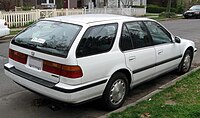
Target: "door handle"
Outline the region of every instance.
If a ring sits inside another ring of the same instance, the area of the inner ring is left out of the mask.
[[[129,59],[129,61],[135,60],[137,58],[134,56],[130,56]]]
[[[158,56],[159,55],[163,53],[163,50],[159,50],[158,52]]]

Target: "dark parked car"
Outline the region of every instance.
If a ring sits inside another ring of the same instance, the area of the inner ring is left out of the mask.
[[[200,18],[200,5],[195,5],[191,7],[188,11],[184,12],[183,16],[186,18]]]

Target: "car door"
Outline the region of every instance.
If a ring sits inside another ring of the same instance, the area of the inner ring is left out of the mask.
[[[131,70],[134,78],[134,84],[136,84],[140,82],[148,79],[152,77],[153,77],[153,73],[155,73],[155,60],[156,62],[155,50],[153,46],[151,46],[151,42],[149,39],[149,37],[144,25],[142,22],[126,22],[128,23],[124,23],[122,27],[122,33],[120,41],[120,47],[125,57],[127,67]]]
[[[171,34],[162,26],[156,22],[150,21],[146,21],[144,22],[148,29],[151,35],[156,52],[156,74],[158,75],[160,74],[171,70],[177,68],[181,60],[182,54],[181,56],[180,44],[176,43],[173,42]]]

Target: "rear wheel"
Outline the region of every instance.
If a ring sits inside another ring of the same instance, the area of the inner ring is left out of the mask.
[[[189,71],[191,67],[192,57],[192,51],[190,50],[186,50],[186,51],[182,60],[179,66],[179,70],[178,68],[180,74],[183,74]]]
[[[119,73],[115,73],[111,78],[107,85],[105,90],[103,94],[103,98],[104,108],[108,110],[113,110],[118,108],[121,107],[124,102],[128,92],[128,83],[126,75],[122,73],[118,72]]]

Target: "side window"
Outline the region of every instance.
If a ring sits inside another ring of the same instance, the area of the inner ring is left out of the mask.
[[[171,42],[170,33],[168,32],[160,25],[158,23],[149,21],[150,22],[144,22],[148,29],[151,35],[154,45],[162,44],[165,43],[169,43]]]
[[[145,47],[150,45],[150,42],[148,38],[148,34],[144,25],[142,22],[128,22],[130,23],[126,23],[126,25],[130,34],[130,35],[132,39],[132,41],[134,48],[140,48]]]
[[[128,31],[126,25],[123,25],[122,32],[120,40],[120,49],[123,51],[129,50],[133,49],[132,40]]]
[[[108,25],[103,25],[95,26],[88,28],[81,40],[77,49],[76,55],[77,57],[81,57],[93,55],[106,52],[110,50],[112,47],[114,40],[116,36],[117,28],[118,25],[116,24],[106,24]]]

